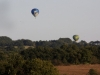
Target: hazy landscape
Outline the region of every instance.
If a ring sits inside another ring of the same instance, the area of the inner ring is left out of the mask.
[[[47,0],[0,0],[0,75],[100,75],[100,24],[100,0]]]
[[[38,41],[34,41],[27,39],[23,39],[13,40],[9,37],[5,36],[0,36],[0,71],[0,75],[20,75],[56,75],[87,75],[90,73],[92,73],[98,75],[100,74],[99,71],[100,73],[100,41],[92,41],[88,43],[87,42],[82,40],[78,42],[73,41],[69,38],[60,38],[56,40],[42,41],[43,40]]]

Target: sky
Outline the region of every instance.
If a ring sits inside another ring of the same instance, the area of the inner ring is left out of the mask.
[[[72,41],[73,39],[73,35],[79,35],[80,38],[79,41],[83,40],[87,42],[100,40],[100,4],[100,0],[47,0],[49,1],[45,0],[0,0],[0,36],[7,36],[11,38],[12,40],[25,39],[29,39],[33,41],[46,40],[57,40],[60,38],[70,38]],[[40,12],[39,11],[39,15],[36,18],[31,14],[31,10],[34,8],[38,8]]]

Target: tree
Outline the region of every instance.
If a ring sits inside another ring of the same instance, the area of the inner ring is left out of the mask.
[[[23,66],[25,74],[26,75],[59,75],[59,72],[58,71],[50,62],[38,59],[34,59],[30,61],[27,61]]]
[[[0,39],[0,46],[8,46],[12,44],[12,39],[6,36],[1,36]]]
[[[63,43],[72,43],[72,40],[69,38],[59,38],[58,42],[59,41]]]

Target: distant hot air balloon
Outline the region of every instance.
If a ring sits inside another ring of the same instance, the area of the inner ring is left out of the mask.
[[[73,37],[74,41],[78,41],[79,37],[78,35],[73,35]]]
[[[32,15],[35,17],[37,17],[38,13],[39,15],[39,10],[36,8],[35,8],[31,10]]]

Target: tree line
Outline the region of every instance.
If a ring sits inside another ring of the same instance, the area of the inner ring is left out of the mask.
[[[59,47],[64,44],[72,44],[76,42],[73,41],[69,38],[60,38],[57,40],[41,41],[43,40],[38,41],[34,41],[27,39],[23,39],[13,40],[10,38],[6,36],[0,36],[0,46],[35,46],[33,47],[38,46],[44,46],[53,47],[54,48],[55,47]],[[81,45],[85,45],[83,46],[88,45],[100,45],[100,41],[96,40],[98,41],[90,41],[88,44],[86,41],[82,40],[76,44]]]

